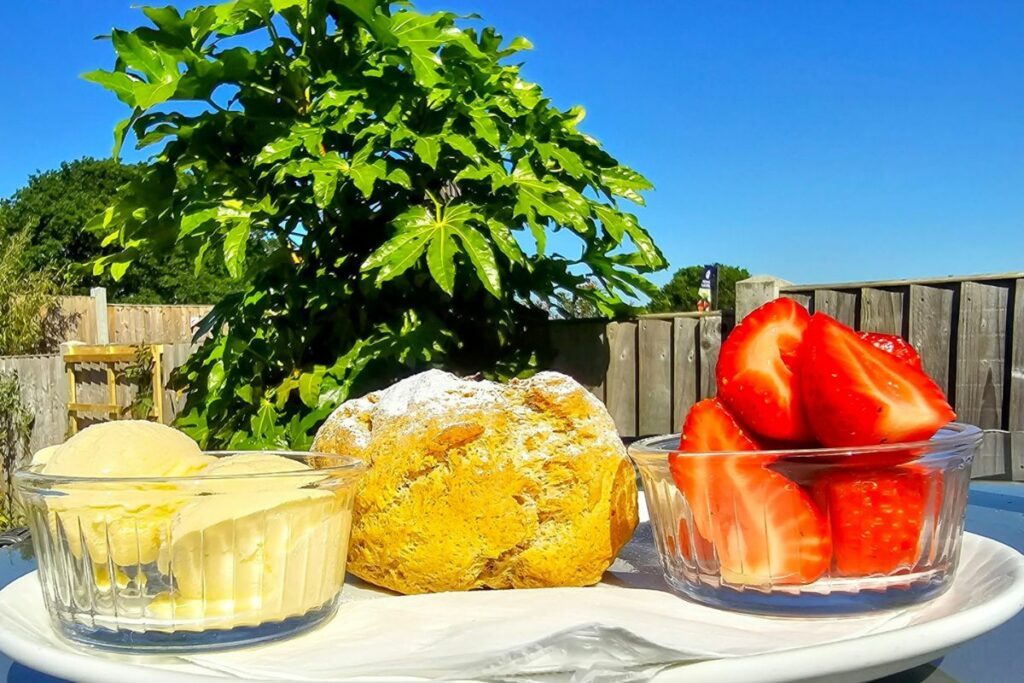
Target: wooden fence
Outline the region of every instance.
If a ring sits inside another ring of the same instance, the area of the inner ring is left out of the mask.
[[[22,405],[34,415],[34,421],[30,442],[30,449],[32,453],[40,448],[60,442],[64,438],[67,427],[67,386],[63,363],[58,353],[48,355],[35,355],[0,357],[0,372],[16,374],[19,383]]]
[[[555,354],[550,367],[574,376],[606,404],[622,436],[631,437],[677,431],[690,405],[715,393],[715,367],[722,342],[735,323],[753,308],[781,294],[796,299],[813,311],[825,311],[856,328],[904,335],[920,351],[925,367],[947,393],[960,419],[988,430],[984,449],[975,464],[973,476],[1024,479],[1024,272],[970,277],[811,285],[796,285],[770,277],[751,278],[737,284],[737,313],[687,313],[643,316],[627,321],[554,321],[548,328]],[[207,307],[106,306],[111,341],[127,343],[179,341],[165,344],[165,378],[188,357],[193,347],[187,341],[194,321],[206,313]],[[66,385],[60,356],[0,358],[0,369],[15,369],[21,377],[26,403],[38,414],[32,447],[58,442],[66,433]],[[166,413],[172,418],[180,409],[184,398],[169,391],[165,396]],[[80,395],[103,390],[104,377],[98,372],[94,387],[80,386]]]
[[[68,390],[65,364],[60,353],[43,355],[0,357],[0,371],[16,373],[18,377],[23,405],[35,415],[30,444],[30,452],[64,441],[68,431]],[[107,398],[107,375],[102,367],[84,365],[77,384],[78,399],[84,402],[105,402]],[[184,363],[195,348],[189,342],[174,344],[164,344],[162,373],[165,387],[173,370]],[[182,408],[185,397],[172,390],[164,389],[164,408],[165,422],[170,422]],[[117,386],[118,403],[131,403],[135,388],[122,383]]]
[[[177,343],[191,341],[195,326],[212,309],[210,305],[138,304],[108,304],[104,288],[95,288],[90,296],[74,296],[62,297],[59,310],[51,313],[67,322],[52,325],[60,330],[60,337],[47,340],[54,351],[59,344],[68,341],[78,341],[91,344]]]
[[[698,400],[715,395],[715,367],[722,341],[732,326],[732,315],[719,312],[648,315],[635,320],[608,323],[604,321],[555,321],[550,326],[550,340],[556,354],[550,368],[573,376],[604,401],[622,436],[631,437],[677,431],[689,407]]]

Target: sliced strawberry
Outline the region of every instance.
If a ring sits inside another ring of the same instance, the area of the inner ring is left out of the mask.
[[[826,523],[804,491],[798,485],[766,467],[776,458],[757,454],[758,443],[742,429],[726,408],[716,399],[705,399],[692,408],[684,425],[680,447],[683,452],[669,455],[670,472],[690,507],[698,534],[692,541],[698,558],[710,557],[704,544],[709,539],[717,552],[723,579],[734,584],[757,585],[813,582],[827,569],[830,558],[830,543]],[[682,523],[679,542],[692,542]],[[728,455],[701,455],[718,451],[751,452]],[[687,558],[690,550],[679,550]]]
[[[800,486],[778,473],[766,468],[762,459],[739,455],[721,459],[729,485],[728,489],[718,489],[712,497],[713,542],[719,557],[721,575],[724,581],[735,584],[764,586],[783,584],[805,584],[818,580],[828,569],[833,555],[827,519]]]
[[[688,453],[704,453],[758,450],[759,446],[750,436],[745,433],[725,407],[717,399],[705,399],[692,406],[684,423],[680,443],[680,451]],[[718,474],[712,463],[722,456],[705,457],[674,454],[669,455],[670,471],[677,486],[684,495],[691,510],[699,532],[706,538],[711,539],[710,503],[707,496],[711,489],[710,482]]]
[[[816,313],[807,328],[802,351],[800,384],[808,419],[815,436],[822,445],[836,447],[883,444],[929,439],[943,425],[955,418],[955,414],[937,385],[922,371],[863,340],[851,329],[823,313]]]
[[[918,369],[922,369],[922,361],[915,348],[900,336],[873,332],[857,332],[858,337],[880,349]]]
[[[841,576],[865,576],[875,574],[888,574],[913,568],[921,554],[926,519],[933,519],[941,502],[942,488],[941,472],[932,473],[914,465],[876,470],[852,469],[831,469],[819,477],[812,486],[812,496],[822,511],[830,519],[835,573]]]
[[[685,519],[680,519],[678,531],[678,550],[680,555],[690,563],[700,566],[707,566],[714,562],[715,553],[711,542],[698,531],[691,534],[689,530],[689,525]]]
[[[802,398],[795,369],[798,349],[809,320],[808,311],[790,299],[780,298],[766,304],[751,313],[731,332],[722,345],[716,371],[718,386],[718,395],[740,422],[759,436],[773,440],[800,443],[810,441],[812,436],[804,414]]]
[[[751,435],[746,433],[726,407],[718,400],[712,398],[700,401],[691,407],[683,426],[679,447],[681,451],[695,453],[729,452],[740,451],[759,450],[760,446]]]

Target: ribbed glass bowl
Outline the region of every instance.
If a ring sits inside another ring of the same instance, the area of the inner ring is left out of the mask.
[[[313,469],[268,473],[142,478],[96,478],[47,475],[37,465],[15,473],[15,486],[28,514],[45,602],[57,633],[76,644],[123,652],[191,652],[241,646],[274,640],[312,628],[333,615],[344,580],[353,501],[365,465],[353,458],[304,452],[266,452],[310,465]],[[220,458],[236,454],[216,451],[208,454]]]
[[[836,615],[890,608],[921,602],[938,596],[949,586],[959,558],[972,459],[983,435],[977,427],[951,422],[929,441],[854,448],[806,449],[705,454],[678,452],[679,434],[654,437],[633,443],[628,452],[641,473],[646,502],[665,578],[672,588],[696,601],[723,608],[774,615]],[[772,530],[790,524],[790,540],[807,504],[817,509],[829,539],[824,543],[806,541],[795,554],[791,545],[784,554]],[[897,520],[875,528],[857,517],[859,507],[847,499],[869,500],[882,511],[876,520]],[[818,559],[813,571],[806,572],[798,559],[800,551]],[[870,529],[859,542],[849,542],[850,529]],[[832,542],[833,529],[845,539],[841,548]],[[907,529],[921,529],[916,538],[907,540]],[[673,466],[685,485],[681,488],[671,474]],[[886,571],[864,571],[879,567],[878,556]],[[885,491],[905,491],[901,497]]]

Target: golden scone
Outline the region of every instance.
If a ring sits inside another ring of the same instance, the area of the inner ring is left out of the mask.
[[[362,457],[370,466],[356,500],[348,569],[363,580],[403,593],[416,593],[471,589],[592,585],[597,583],[637,525],[637,493],[634,474],[612,420],[603,405],[572,378],[550,371],[506,384],[464,380],[435,369],[407,379],[381,392],[344,403],[319,429],[312,450]]]

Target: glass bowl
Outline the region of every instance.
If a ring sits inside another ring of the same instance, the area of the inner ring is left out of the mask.
[[[717,607],[773,615],[838,615],[904,606],[934,598],[948,588],[959,558],[972,459],[983,435],[977,427],[952,422],[927,441],[867,447],[707,453],[680,453],[678,434],[649,438],[633,443],[628,452],[640,471],[654,536],[666,581],[673,589],[694,600]]]
[[[194,652],[267,642],[304,631],[326,621],[335,611],[344,579],[354,495],[365,466],[355,458],[304,452],[207,452],[218,459],[256,454],[280,456],[312,468],[267,472],[250,465],[225,467],[227,474],[124,478],[70,477],[42,473],[39,464],[16,472],[15,487],[27,511],[45,603],[57,633],[73,643],[119,652]]]

